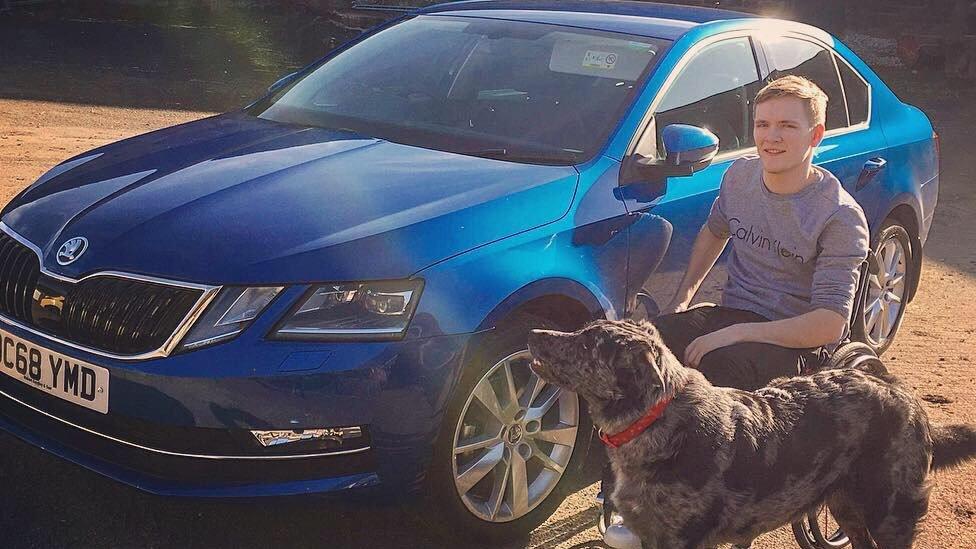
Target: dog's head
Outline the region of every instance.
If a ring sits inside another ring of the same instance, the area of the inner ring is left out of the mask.
[[[657,330],[649,323],[636,324],[628,321],[598,320],[575,332],[570,333],[547,330],[533,330],[528,338],[529,349],[533,357],[532,369],[546,381],[575,392],[586,399],[594,416],[613,416],[615,411],[623,411],[632,408],[641,410],[665,396],[673,394],[673,368],[680,365],[663,343]]]

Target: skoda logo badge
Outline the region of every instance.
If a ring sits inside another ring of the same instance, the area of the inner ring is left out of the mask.
[[[60,248],[57,254],[57,263],[63,266],[71,264],[82,256],[88,247],[88,242],[86,238],[82,237],[75,237],[65,242]]]

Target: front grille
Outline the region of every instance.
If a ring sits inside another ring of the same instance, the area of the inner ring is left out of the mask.
[[[0,311],[21,321],[31,323],[31,315],[33,294],[40,271],[39,261],[37,256],[34,252],[5,233],[0,232]]]
[[[120,354],[135,354],[147,352],[161,347],[177,327],[200,296],[200,291],[113,277],[99,277],[82,281],[69,290],[62,312],[61,321],[65,333],[74,342]]]
[[[34,251],[4,232],[0,230],[0,313],[51,335],[96,350],[118,355],[128,356],[149,353],[161,348],[174,333],[202,294],[202,290],[179,287],[116,276],[97,276],[75,283],[54,278],[40,272],[39,259]]]

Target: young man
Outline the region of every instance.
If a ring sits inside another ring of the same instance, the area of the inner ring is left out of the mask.
[[[715,385],[754,390],[779,377],[799,374],[802,357],[814,349],[836,344],[845,336],[855,299],[859,268],[869,251],[869,232],[862,209],[831,173],[812,164],[814,151],[824,137],[827,97],[821,89],[805,78],[788,76],[769,83],[756,95],[754,134],[759,156],[744,156],[729,167],[705,225],[696,238],[687,270],[671,303],[653,321],[673,353],[689,367],[697,368]],[[688,307],[699,287],[731,238],[732,246],[721,306]],[[636,538],[619,523],[608,529],[605,541],[612,547],[630,547]]]

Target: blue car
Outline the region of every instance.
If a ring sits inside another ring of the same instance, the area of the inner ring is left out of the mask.
[[[273,85],[266,95],[241,110],[137,136],[90,151],[53,168],[3,208],[0,232],[0,427],[28,442],[120,482],[160,495],[229,498],[377,491],[388,494],[424,493],[434,523],[482,539],[503,539],[536,527],[552,513],[595,444],[584,404],[576,395],[545,384],[528,369],[525,335],[533,326],[573,329],[592,319],[648,314],[672,296],[727,166],[754,151],[752,98],[765,82],[785,74],[807,75],[828,93],[827,132],[814,161],[832,171],[863,207],[873,232],[874,260],[865,272],[851,333],[882,352],[890,343],[915,290],[938,193],[939,141],[924,113],[898,99],[865,63],[831,35],[810,26],[727,11],[632,2],[476,0],[426,7],[375,29]]]

